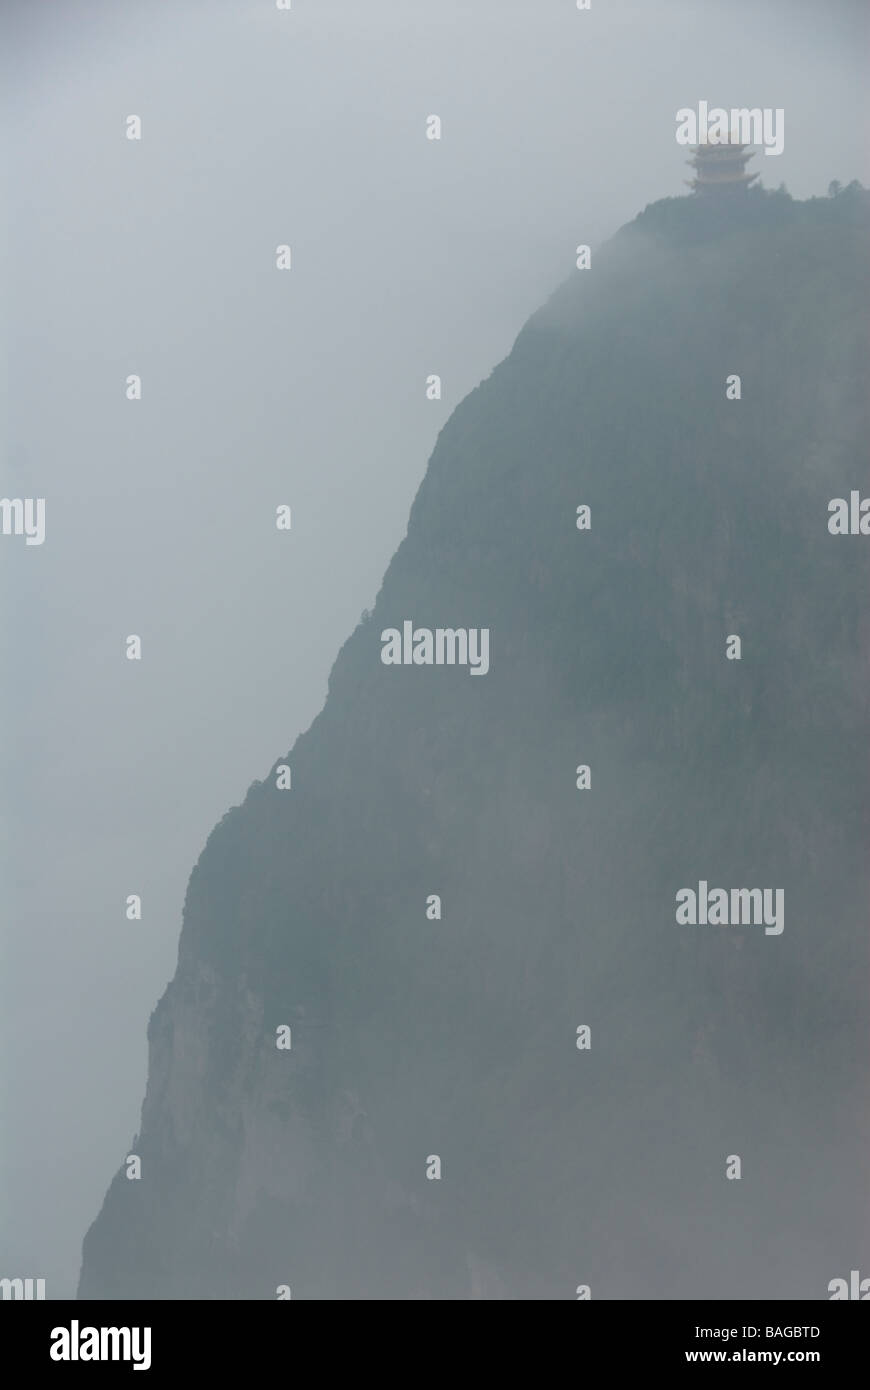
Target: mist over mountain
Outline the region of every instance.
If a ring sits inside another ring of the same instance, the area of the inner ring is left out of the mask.
[[[80,1298],[273,1298],[283,1284],[299,1299],[572,1299],[587,1284],[594,1298],[825,1298],[829,1281],[867,1262],[868,1096],[870,767],[867,760],[870,538],[830,533],[830,499],[868,496],[868,195],[854,186],[806,203],[763,190],[655,202],[579,269],[525,325],[510,353],[445,424],[377,599],[338,654],[321,715],[214,829],[189,880],[176,974],[150,1020],[148,1081],[139,1134],[130,1141],[142,1178],[130,1180],[123,1160],[84,1244]],[[782,891],[783,929],[676,921],[676,894],[699,886]],[[383,632],[413,628],[489,631],[489,666],[385,664]],[[738,374],[741,398],[727,399],[726,379]],[[292,1048],[275,1046],[282,1026],[292,1029]]]

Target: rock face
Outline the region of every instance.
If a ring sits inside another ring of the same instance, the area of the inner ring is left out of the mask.
[[[870,492],[867,457],[868,209],[858,189],[804,203],[756,190],[722,207],[688,198],[653,204],[527,323],[510,354],[445,425],[377,601],[338,654],[323,711],[286,757],[293,789],[277,790],[274,769],[214,829],[189,882],[176,976],[151,1017],[149,1081],[137,1138],[142,1180],[116,1175],[84,1245],[80,1298],[273,1298],[282,1284],[298,1299],[573,1299],[582,1283],[598,1298],[826,1298],[828,1282],[866,1261],[870,920],[868,711],[870,537],[829,534],[829,499]],[[713,886],[784,889],[784,928],[676,924],[675,894],[703,879]],[[490,629],[490,669],[382,664],[381,630],[414,626]],[[726,377],[741,375],[741,400],[726,400]],[[276,1048],[278,1026],[292,1027],[292,1049]],[[730,635],[742,638],[741,660],[725,659]],[[580,504],[591,507],[591,530],[574,524]],[[591,788],[576,789],[578,765],[590,766]],[[442,898],[441,920],[425,915],[431,894]],[[441,1158],[441,1180],[426,1179],[431,1156]],[[743,1176],[725,1177],[736,1154]]]

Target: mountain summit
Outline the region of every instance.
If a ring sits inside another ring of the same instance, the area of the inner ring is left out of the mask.
[[[826,1298],[829,1281],[865,1261],[867,1230],[855,1221],[867,1189],[870,768],[867,763],[870,537],[830,532],[831,499],[868,496],[868,196],[855,187],[808,202],[751,188],[740,199],[677,198],[651,205],[578,270],[524,326],[509,356],[456,409],[441,433],[377,600],[338,654],[321,715],[212,832],[189,881],[176,974],[151,1018],[149,1074],[135,1153],[142,1177],[123,1163],[85,1240],[79,1298],[391,1299]],[[487,669],[448,658],[487,633]],[[389,632],[403,636],[393,661],[382,660]]]

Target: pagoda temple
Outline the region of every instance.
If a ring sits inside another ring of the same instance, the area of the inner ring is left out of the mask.
[[[745,172],[745,164],[755,154],[747,145],[740,143],[708,143],[692,147],[693,158],[687,162],[697,171],[695,178],[685,183],[697,194],[707,195],[711,193],[728,192],[740,188],[746,189],[759,175]]]

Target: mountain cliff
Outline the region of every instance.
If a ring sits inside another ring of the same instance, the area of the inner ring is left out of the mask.
[[[176,974],[149,1021],[149,1074],[139,1133],[140,1180],[120,1168],[85,1240],[79,1298],[273,1298],[281,1285],[301,1299],[573,1299],[584,1284],[595,1298],[826,1298],[828,1281],[866,1262],[870,920],[868,710],[870,537],[829,533],[829,500],[868,495],[868,206],[857,187],[808,203],[758,190],[734,198],[672,198],[651,206],[579,269],[523,328],[509,357],[458,406],[442,432],[375,604],[338,653],[322,714],[214,829],[189,880]],[[676,893],[700,886],[783,890],[783,926],[679,924]],[[383,631],[428,628],[489,630],[489,668],[383,663]],[[726,378],[737,374],[741,398],[727,399]]]

